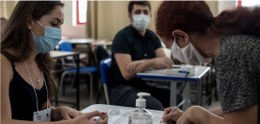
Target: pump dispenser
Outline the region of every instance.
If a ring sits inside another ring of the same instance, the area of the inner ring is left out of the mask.
[[[134,111],[130,114],[128,124],[152,124],[151,112],[150,112],[145,108],[146,106],[146,99],[142,98],[145,96],[150,96],[150,93],[143,92],[139,92],[137,95],[139,98],[136,99],[136,106],[137,110]]]

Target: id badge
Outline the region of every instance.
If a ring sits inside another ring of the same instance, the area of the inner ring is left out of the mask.
[[[50,108],[43,110],[34,112],[33,115],[33,121],[38,122],[50,122],[51,120],[51,108]]]

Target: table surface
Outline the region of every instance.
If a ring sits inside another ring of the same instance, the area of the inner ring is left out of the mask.
[[[189,82],[196,82],[196,102],[195,104],[201,105],[202,97],[201,91],[202,89],[202,83],[201,81],[202,79],[210,69],[209,67],[201,66],[195,66],[196,68],[194,75],[188,75],[186,78],[186,74],[180,73],[179,75],[175,73],[173,73],[169,74],[169,71],[166,69],[154,70],[146,71],[141,73],[137,73],[136,77],[144,80],[161,81],[166,81],[170,82],[170,105],[176,105],[178,104],[177,97],[177,82],[183,82],[183,83],[187,81],[188,83],[185,83],[184,88],[182,94],[183,98],[189,98],[190,94],[190,90],[189,86],[190,84]],[[185,110],[189,107],[189,104],[184,104],[183,107],[184,111]],[[186,65],[177,65],[180,66],[188,66]]]
[[[88,39],[73,39],[63,40],[61,41],[66,41],[71,43],[74,44],[84,44],[91,43],[95,41],[95,39],[90,39],[92,38]]]
[[[132,111],[136,110],[136,108],[120,106],[111,105],[101,104],[94,104],[82,110],[83,113],[87,112],[96,111],[96,110],[104,112],[108,112],[109,120],[108,119],[108,124],[128,124],[128,117]],[[162,114],[163,116],[163,111],[153,110],[149,110],[152,114],[153,124],[159,124],[161,120]]]
[[[149,79],[154,79],[171,80],[185,80],[183,79],[190,81],[194,81],[199,80],[208,72],[210,68],[209,67],[201,66],[194,66],[198,69],[197,70],[194,75],[188,75],[187,78],[187,80],[185,74],[181,75],[179,75],[167,74],[167,70],[170,70],[168,69],[164,69],[154,70],[146,71],[141,73],[137,73],[136,77],[138,78]],[[183,66],[185,66],[184,64]]]
[[[50,51],[50,56],[53,58],[57,58],[71,56],[79,54],[78,52],[74,52],[70,51],[72,52],[68,51],[60,51],[52,50],[54,51]]]

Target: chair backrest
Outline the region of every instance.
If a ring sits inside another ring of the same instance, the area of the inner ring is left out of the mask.
[[[101,61],[99,65],[101,80],[102,84],[106,84],[107,83],[109,71],[111,67],[111,58],[107,58],[102,60]]]
[[[105,46],[96,46],[95,51],[96,56],[95,54],[97,61],[97,63],[100,63],[100,61],[107,58],[111,56],[106,48],[103,47]]]
[[[62,41],[59,45],[59,50],[62,51],[74,51],[74,49],[72,45],[69,41]],[[75,64],[76,63],[73,57],[70,56],[62,59],[61,58],[61,62],[62,64],[71,63],[69,64],[74,63]],[[63,69],[66,69],[66,67],[63,67]]]
[[[73,51],[73,48],[71,43],[67,41],[62,42],[59,46],[59,49],[62,51]]]

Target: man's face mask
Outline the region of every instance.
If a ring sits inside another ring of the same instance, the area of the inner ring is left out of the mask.
[[[134,27],[139,31],[145,31],[148,27],[150,23],[150,16],[149,15],[139,14],[135,14],[134,16],[133,14],[133,19],[132,26]]]
[[[181,48],[176,44],[176,40],[174,38],[174,41],[170,49],[171,49],[171,50],[173,57],[177,58],[180,61],[187,64],[196,65],[200,65],[204,63],[208,63],[212,60],[209,58],[204,58],[191,43],[190,43],[184,47],[182,48]]]
[[[34,37],[33,39],[37,50],[40,53],[45,53],[50,51],[54,49],[58,44],[61,39],[61,29],[45,26],[44,26],[38,21],[36,21],[40,26],[44,28],[44,35],[42,36],[35,36],[33,32],[32,33]]]

